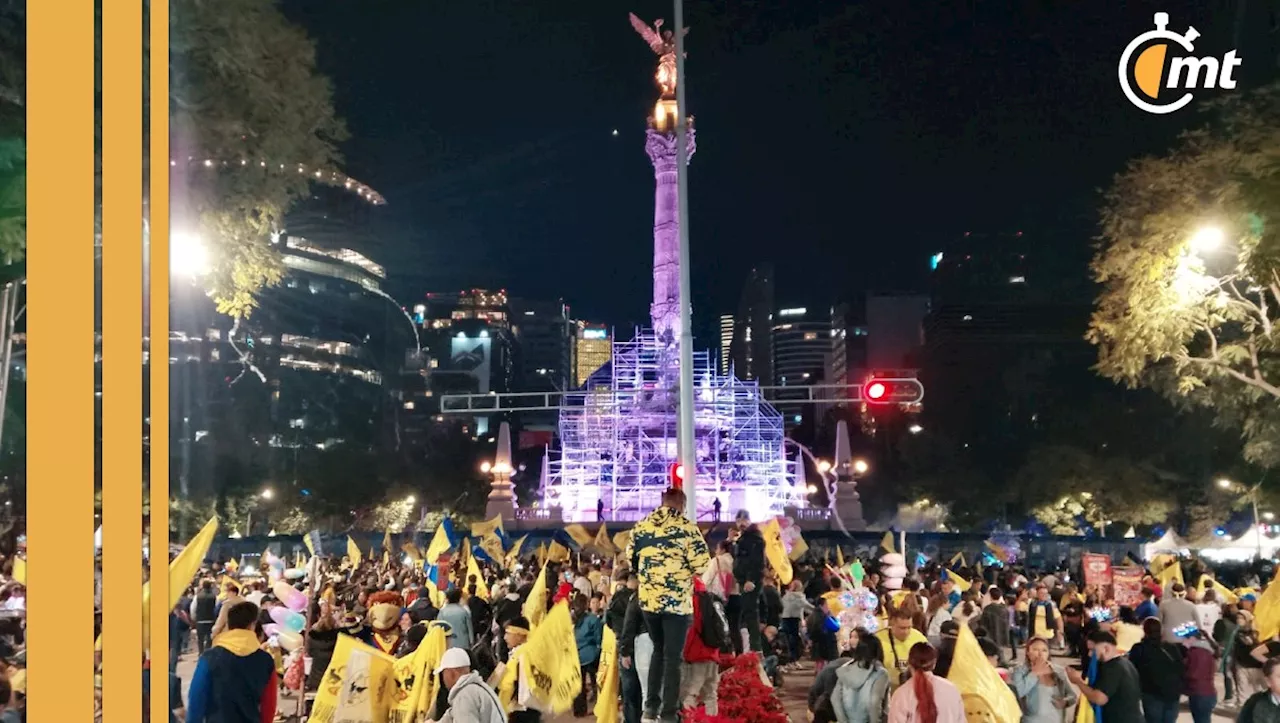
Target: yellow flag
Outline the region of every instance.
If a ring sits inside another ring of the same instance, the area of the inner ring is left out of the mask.
[[[332,657],[317,690],[308,723],[331,723],[336,720],[349,720],[386,721],[395,698],[394,671],[395,659],[349,635],[339,633]]]
[[[948,569],[949,570],[945,570],[946,579],[952,581],[956,590],[962,594],[968,591],[972,586],[970,582],[960,575]]]
[[[305,566],[306,562],[304,557],[300,550],[295,554],[294,567],[297,568],[301,568]]]
[[[575,543],[581,547],[588,546],[593,542],[594,538],[582,525],[574,523],[565,527],[565,531]]]
[[[846,566],[845,561],[843,554],[842,548],[837,545],[836,552],[836,561],[837,569],[843,571]]]
[[[607,527],[602,523],[591,545],[604,554],[612,556],[616,555],[617,551],[607,531]]]
[[[210,520],[169,564],[168,608],[176,606],[182,594],[190,584],[204,559],[217,531],[217,516]],[[149,583],[144,583],[142,592],[144,647],[149,641],[150,588]],[[14,578],[25,584],[25,561],[18,557],[14,563]],[[19,569],[20,561],[22,578],[18,579]]]
[[[476,561],[474,555],[467,555],[467,580],[464,581],[463,590],[469,592],[470,579],[473,575],[476,580],[476,594],[484,600],[489,600],[490,592]]]
[[[520,553],[523,546],[527,539],[528,534],[518,539],[512,546],[510,550],[505,553],[505,562],[507,570],[514,570],[519,561]]]
[[[434,670],[448,645],[444,629],[438,626],[432,628],[412,655],[397,660],[394,666],[394,680],[393,701],[388,723],[416,723],[420,711],[425,714],[436,696]]]
[[[354,568],[359,566],[363,558],[362,554],[358,546],[350,536],[348,536],[347,551],[352,567]]]
[[[425,560],[427,564],[435,565],[440,556],[447,552],[452,548],[443,521],[437,528],[425,554]]]
[[[547,570],[545,562],[534,584],[530,591],[522,609],[522,613],[530,625],[531,629],[538,626],[546,615],[547,587]]]
[[[383,568],[390,568],[390,553],[384,550],[381,563]]]
[[[470,529],[470,535],[475,538],[480,539],[497,531],[505,531],[503,525],[501,516],[499,515],[489,520],[472,525]]]
[[[882,548],[888,553],[895,553],[896,551],[894,537],[892,531],[886,531],[879,546]]]
[[[553,541],[547,553],[547,560],[553,562],[564,562],[569,560],[571,556],[570,551],[563,545],[558,542]]]
[[[528,673],[526,677],[533,696],[555,714],[563,713],[572,707],[573,700],[581,690],[582,683],[576,643],[567,601],[561,601],[552,608],[543,621],[530,635],[526,643],[521,647],[519,664],[525,666]]]
[[[1180,563],[1176,561],[1169,564],[1154,576],[1162,587],[1166,586],[1173,582],[1185,584]]]
[[[1003,682],[996,670],[988,661],[971,630],[966,626],[961,626],[954,650],[952,666],[947,677],[961,692],[967,715],[971,721],[973,713],[988,713],[996,723],[1016,723],[1022,719],[1019,703],[1009,686]]]
[[[24,558],[17,557],[13,560],[12,573],[12,579],[20,584],[25,585],[26,583],[26,562]]]
[[[240,566],[237,560],[233,558],[228,560],[225,564],[224,568],[233,572],[237,571]]]
[[[382,545],[384,550],[388,552],[392,551],[394,549],[391,534],[389,530],[385,530]]]
[[[619,552],[619,554],[627,549],[631,536],[630,530],[624,530],[614,535],[612,541],[614,546]]]
[[[618,723],[618,700],[620,699],[619,676],[617,661],[617,644],[616,637],[611,628],[605,625],[596,683],[597,699],[593,712],[598,723]]]
[[[1280,585],[1273,579],[1257,600],[1254,608],[1255,628],[1258,633],[1258,640],[1267,641],[1280,634]]]
[[[963,552],[957,552],[951,559],[948,566],[955,567],[958,563],[960,567],[966,567],[967,565],[965,557]]]
[[[1213,578],[1208,575],[1202,575],[1199,579],[1197,587],[1198,591],[1202,596],[1207,589],[1213,589],[1220,604],[1234,604],[1238,602],[1239,598],[1236,594]]]
[[[785,586],[791,583],[793,575],[791,563],[781,539],[781,531],[778,519],[774,518],[759,528],[764,538],[764,548],[765,556],[777,575],[779,583]]]
[[[1178,562],[1177,556],[1169,553],[1161,553],[1154,556],[1151,560],[1149,567],[1153,574],[1157,574],[1166,569],[1169,565]]]
[[[371,546],[368,554],[367,559],[373,560],[377,559],[375,551],[375,547]]]
[[[1085,699],[1081,696],[1074,719],[1074,723],[1095,723],[1095,712],[1092,705]]]
[[[789,558],[792,562],[798,560],[805,555],[809,548],[807,543],[802,537],[795,541],[789,554]]]
[[[540,543],[537,552],[538,561],[540,565],[545,565],[547,558],[548,554],[547,547],[545,543]]]
[[[502,540],[494,533],[489,533],[480,539],[478,544],[480,548],[494,564],[504,565],[506,556],[503,550]]]
[[[303,540],[304,544],[308,551],[311,556],[315,556],[315,549],[311,534],[306,534],[308,535],[304,535]]]
[[[422,559],[422,553],[413,542],[407,541],[401,545],[401,550],[409,555],[410,559],[415,562],[420,562]]]

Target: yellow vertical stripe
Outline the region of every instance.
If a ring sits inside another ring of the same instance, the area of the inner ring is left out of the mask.
[[[168,341],[169,319],[169,151],[168,0],[149,0],[149,78],[150,116],[148,198],[150,251],[149,262],[149,340],[150,530],[150,575],[152,590],[168,590],[169,415],[169,356]],[[151,649],[151,721],[168,721],[168,600],[153,594],[151,601],[150,631]]]
[[[94,151],[94,0],[66,0],[59,2],[29,2],[27,7],[28,211],[28,476],[31,481],[28,492],[28,719],[32,721],[81,721],[93,719],[93,601],[94,357],[94,267],[93,263]]]
[[[142,621],[138,613],[142,582],[142,438],[142,260],[142,3],[137,0],[102,0],[102,213],[103,235],[102,264],[102,373],[103,585],[103,723],[135,723],[142,719]],[[167,634],[154,644],[165,645]]]

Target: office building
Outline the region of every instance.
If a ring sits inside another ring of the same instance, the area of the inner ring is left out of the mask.
[[[729,314],[719,316],[719,372],[722,374],[727,374],[730,366],[730,354],[732,343],[735,323],[734,316]]]
[[[772,330],[774,385],[781,387],[799,387],[823,384],[831,352],[830,322],[828,314],[811,313],[806,307],[789,307],[778,310]],[[780,392],[775,405],[783,414],[787,425],[799,424],[804,413],[813,410],[809,404],[787,403],[788,394]]]
[[[591,375],[609,363],[612,358],[613,340],[609,329],[604,325],[578,321],[576,325],[576,334],[574,348],[574,376],[573,387],[577,389],[582,387]]]
[[[513,299],[511,303],[511,327],[516,346],[516,390],[521,391],[566,391],[570,388],[573,376],[572,360],[577,326],[569,319],[568,308],[564,301],[547,302]]]
[[[756,380],[766,386],[774,379],[773,360],[774,351],[773,340],[774,280],[772,265],[760,264],[751,270],[744,286],[735,320],[730,352],[730,358],[737,378],[745,380]]]
[[[924,343],[923,322],[929,311],[929,296],[920,294],[896,294],[868,293],[866,300],[866,365],[873,369],[913,368],[918,366],[919,355]]]

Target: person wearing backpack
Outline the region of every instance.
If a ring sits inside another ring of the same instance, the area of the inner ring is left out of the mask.
[[[811,645],[811,655],[815,663],[815,673],[820,673],[828,662],[837,659],[839,651],[836,633],[838,627],[830,613],[828,599],[819,597],[816,607],[811,613],[807,623],[807,630]]]
[[[1130,661],[1137,670],[1141,688],[1142,710],[1147,723],[1175,723],[1178,717],[1184,671],[1183,651],[1180,645],[1166,642],[1162,639],[1164,635],[1163,625],[1158,618],[1149,618],[1143,622],[1144,639],[1132,646],[1128,656]]]
[[[883,651],[879,639],[870,635],[860,637],[853,654],[853,660],[844,664],[836,670],[836,684],[831,697],[832,706],[838,723],[883,723],[887,718],[889,690],[888,674],[883,665]]]
[[[720,677],[719,662],[721,649],[728,646],[728,624],[722,610],[717,610],[718,598],[708,592],[701,579],[695,579],[694,584],[692,623],[686,636],[683,651],[684,669],[682,673],[682,707],[686,710],[694,708],[701,698],[708,716],[718,716],[718,704],[717,691]]]

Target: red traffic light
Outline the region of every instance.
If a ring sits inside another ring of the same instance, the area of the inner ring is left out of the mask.
[[[673,488],[682,488],[684,479],[684,469],[683,465],[677,462],[673,462],[670,466],[669,471],[669,475],[670,483]]]
[[[922,401],[924,390],[919,380],[910,378],[874,378],[864,383],[861,389],[861,396],[863,401],[869,404],[914,404]]]

